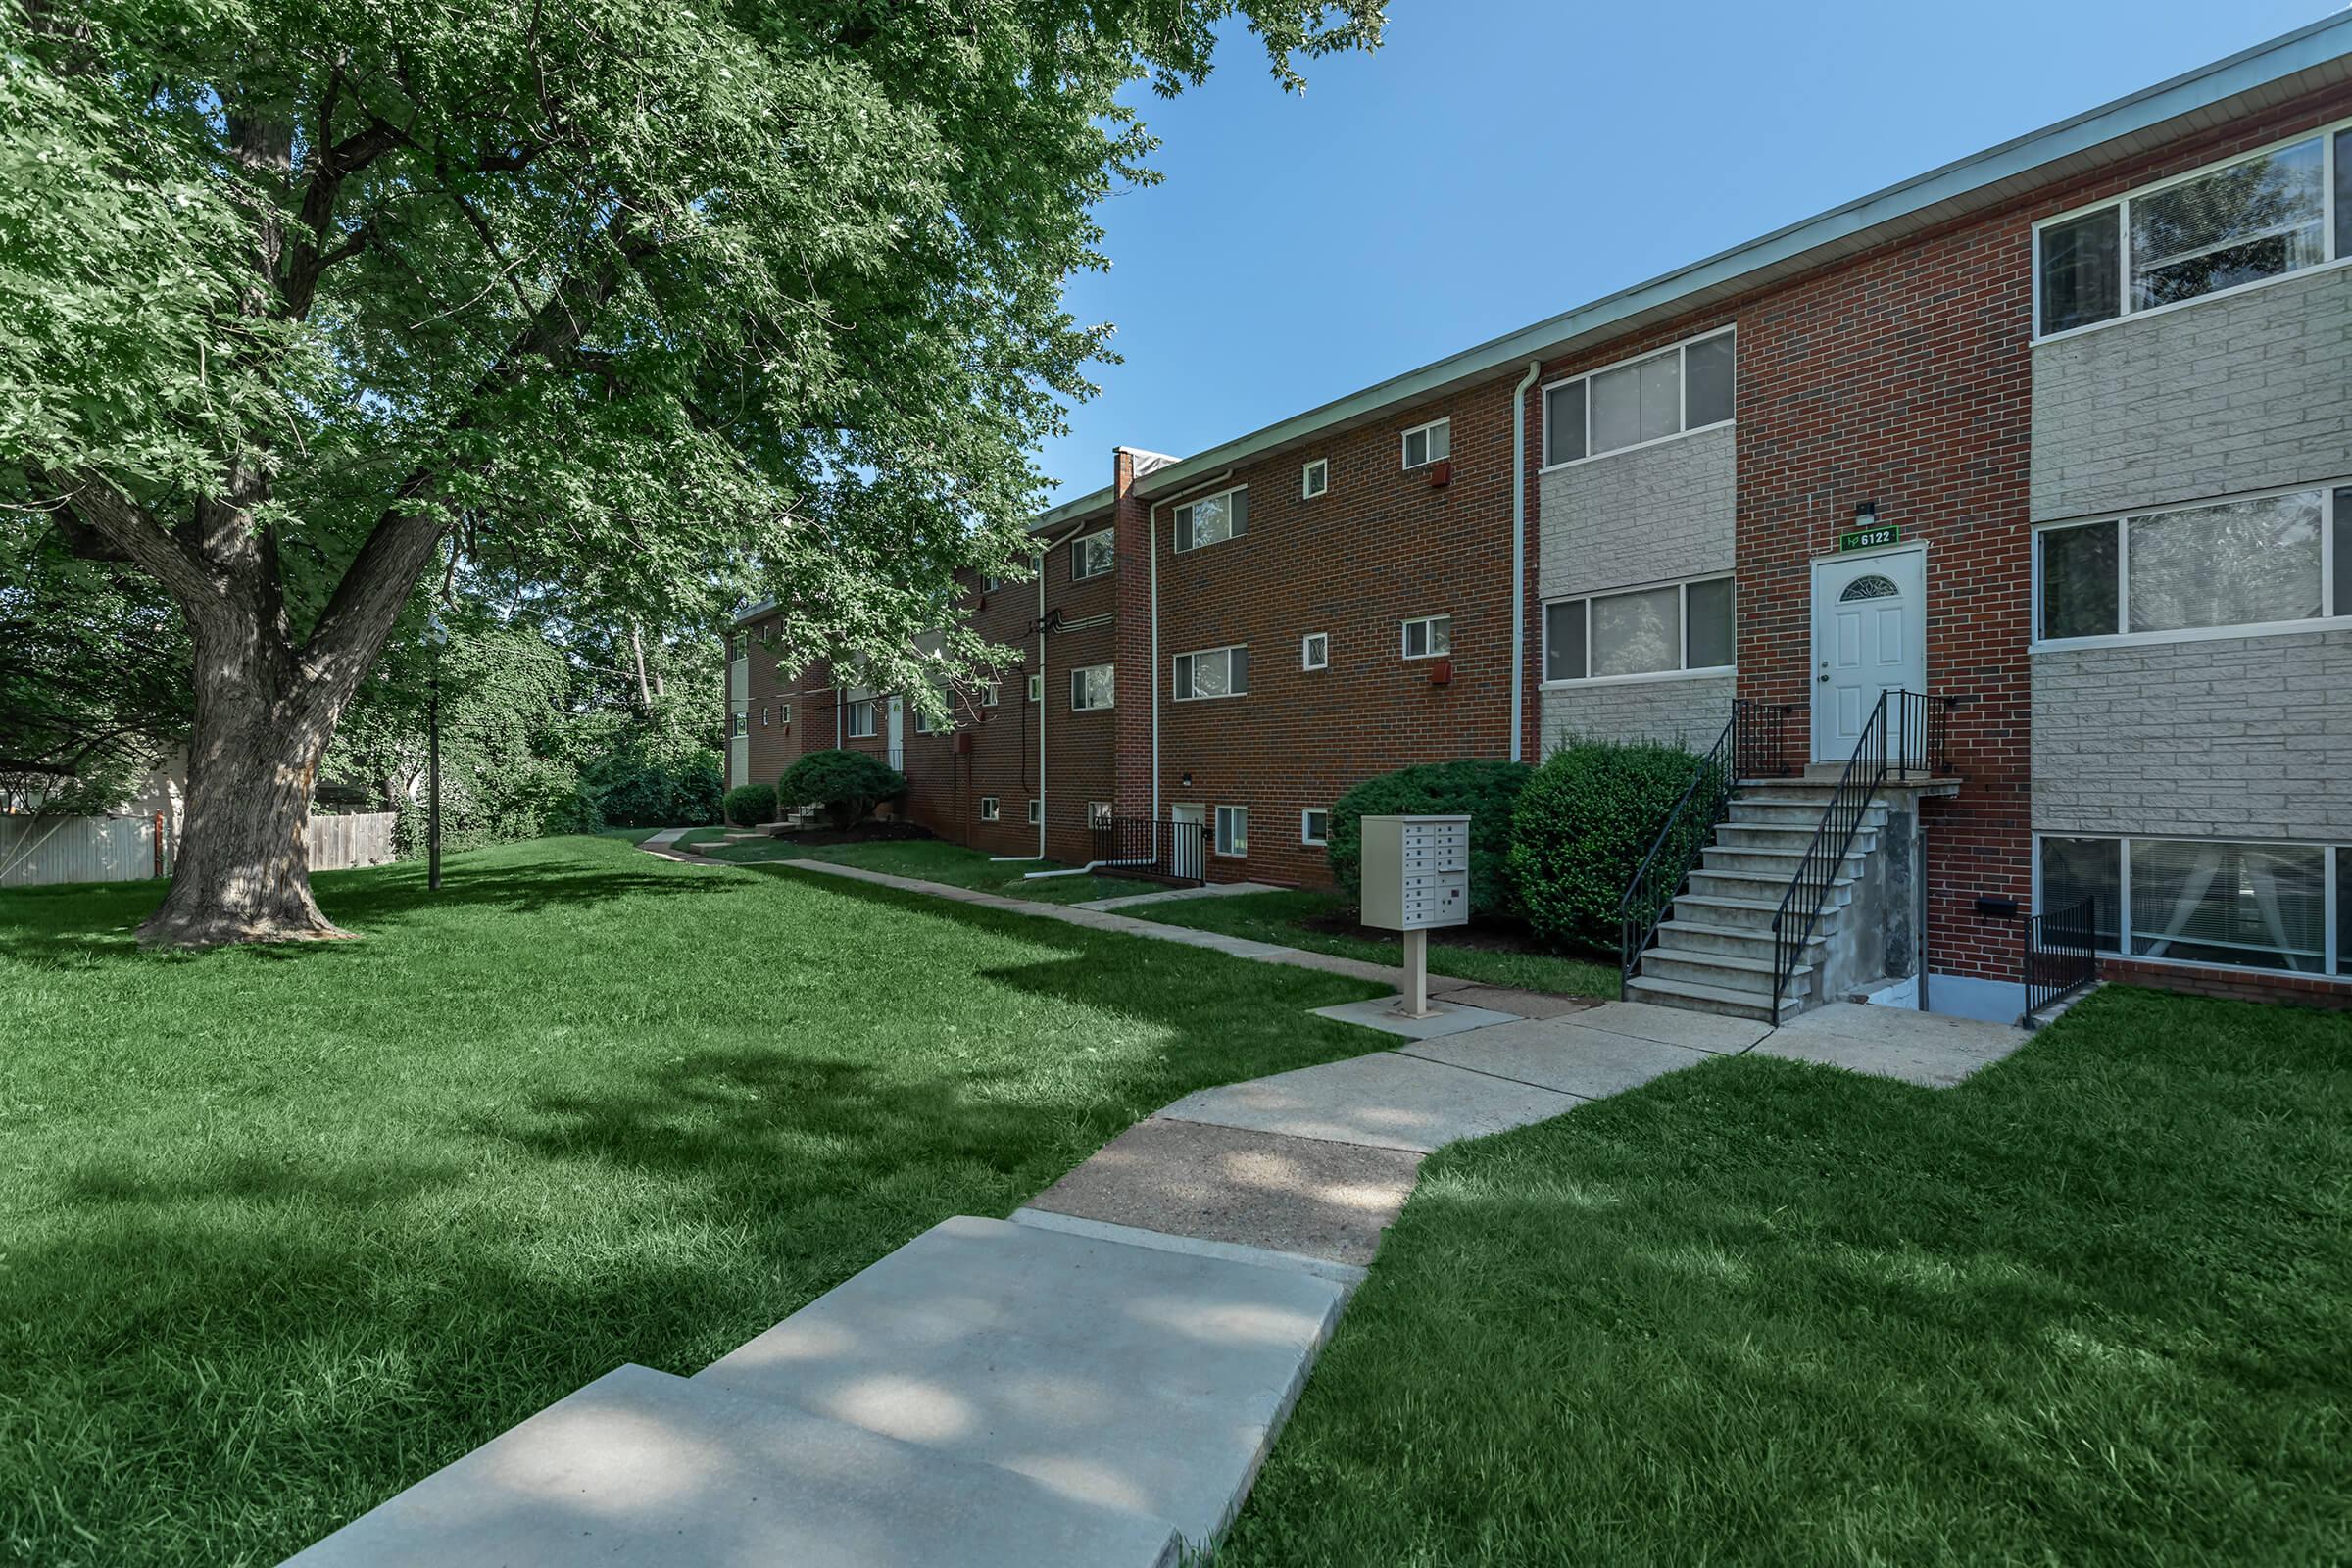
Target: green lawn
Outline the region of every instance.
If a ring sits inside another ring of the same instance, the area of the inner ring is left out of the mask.
[[[1144,918],[1352,958],[1392,964],[1401,963],[1400,940],[1311,929],[1303,922],[1335,916],[1349,906],[1348,901],[1334,893],[1300,890],[1182,901],[1124,911]],[[1448,944],[1440,934],[1431,943],[1429,960],[1432,971],[1496,985],[1552,993],[1617,997],[1620,977],[1615,966],[1563,956],[1503,951]]]
[[[1943,1093],[1766,1058],[1723,1059],[1543,1124],[1435,1155],[1217,1560],[1220,1565],[1631,1563],[1922,1564],[2319,1564],[2352,1556],[2352,1018],[2124,990],[2095,996],[2008,1061]]]
[[[612,838],[578,838],[453,856],[437,897],[416,864],[318,877],[321,906],[364,941],[197,955],[139,955],[127,932],[160,895],[157,883],[0,894],[0,1560],[74,1565],[271,1563],[624,1359],[690,1373],[935,1222],[957,1212],[1004,1215],[1137,1119],[1193,1088],[1355,1054],[1384,1042],[1306,1011],[1372,992],[1359,983],[797,873],[667,863]]]
[[[1071,903],[1169,891],[1166,884],[1114,876],[1093,875],[1028,879],[1024,873],[1059,868],[1056,861],[996,861],[983,853],[944,842],[924,840],[814,846],[804,846],[781,840],[766,840],[728,846],[710,846],[704,851],[714,858],[740,863],[795,859],[815,859],[1037,902]]]

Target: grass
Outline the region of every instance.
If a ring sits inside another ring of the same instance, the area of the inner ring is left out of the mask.
[[[1400,940],[1312,929],[1306,922],[1330,918],[1349,909],[1349,903],[1339,894],[1309,891],[1281,891],[1177,902],[1126,911],[1142,918],[1390,965],[1401,962]],[[1616,966],[1559,955],[1496,950],[1449,943],[1442,932],[1433,934],[1429,962],[1432,971],[1500,986],[1554,993],[1616,997],[1620,978]]]
[[[1056,861],[996,861],[984,853],[940,841],[918,840],[805,846],[782,840],[766,840],[706,850],[714,858],[740,863],[794,859],[813,859],[1037,902],[1071,903],[1168,891],[1166,884],[1129,878],[1096,875],[1027,879],[1024,873],[1060,868]]]
[[[2325,1563],[2352,1552],[2352,1019],[2118,989],[2092,998],[2008,1061],[1942,1093],[1762,1057],[1721,1060],[1523,1130],[1434,1156],[1217,1561],[1221,1565],[1614,1563],[1976,1564]]]
[[[0,1560],[67,1565],[270,1564],[624,1359],[683,1374],[697,1369],[945,1216],[1006,1213],[1141,1116],[1193,1088],[1357,1054],[1379,1042],[1306,1012],[1373,990],[1359,983],[798,873],[669,863],[599,836],[451,856],[439,896],[414,864],[318,878],[322,907],[364,941],[177,956],[139,954],[126,931],[161,895],[158,883],[0,894]]]

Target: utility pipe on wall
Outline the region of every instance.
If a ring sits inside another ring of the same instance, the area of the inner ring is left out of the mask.
[[[1525,375],[1514,388],[1513,434],[1513,508],[1512,646],[1509,760],[1523,761],[1525,667],[1526,538],[1527,532],[1525,445],[1527,395],[1541,373],[1541,361],[1530,359]]]

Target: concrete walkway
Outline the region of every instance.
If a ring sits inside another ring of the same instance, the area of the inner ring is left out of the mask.
[[[1757,1052],[1946,1085],[2023,1044],[2018,1030],[1841,1004],[1781,1029],[1641,1004],[1536,998],[1537,1010],[1510,1013],[1511,992],[1478,988],[1491,1006],[1456,1008],[1457,1029],[1432,1034],[1371,1003],[1353,1006],[1400,1047],[1191,1094],[1131,1128],[1005,1220],[967,1215],[944,1221],[689,1379],[624,1365],[440,1471],[293,1559],[312,1568],[432,1562],[444,1568],[573,1563],[824,1564],[859,1568],[937,1563],[1157,1568],[1214,1541],[1233,1517],[1426,1155],[1451,1142],[1520,1127],[1721,1056]],[[814,869],[1169,941],[1212,935],[801,861]],[[1295,951],[1245,943],[1241,956],[1287,962]]]
[[[1113,910],[1130,907],[1208,898],[1230,897],[1281,891],[1272,885],[1242,881],[1229,883],[1208,883],[1196,886],[1171,888],[1152,893],[1131,895],[1084,902],[1074,906],[1096,910]]]

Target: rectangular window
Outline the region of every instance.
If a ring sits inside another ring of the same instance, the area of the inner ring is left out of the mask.
[[[784,703],[778,706],[778,724],[784,727],[789,727],[792,721],[792,704]]]
[[[2035,533],[2040,640],[2186,631],[2317,620],[2352,612],[2343,554],[2350,489],[2314,489],[2044,528]]]
[[[738,710],[731,714],[731,737],[739,738],[748,735],[748,710]]]
[[[1084,580],[1108,573],[1112,568],[1114,558],[1114,529],[1103,529],[1073,541],[1070,547],[1071,580]]]
[[[992,708],[1000,705],[1000,684],[995,681],[977,682],[976,689],[978,705],[985,708]]]
[[[1181,553],[1242,536],[1247,532],[1248,493],[1245,487],[1195,500],[1176,507],[1173,514],[1175,550]]]
[[[1028,803],[1027,813],[1027,820],[1029,825],[1036,826],[1042,825],[1042,801],[1037,798],[1031,798]]]
[[[1560,465],[1729,421],[1735,409],[1736,334],[1727,329],[1620,366],[1546,387],[1544,394],[1544,460],[1546,466]]]
[[[2052,913],[2087,896],[2097,898],[2096,925],[2103,950],[2174,961],[2307,973],[2323,972],[2352,971],[2344,925],[2352,912],[2341,901],[2352,847],[2146,838],[2043,837],[2038,840],[2039,910]],[[2337,885],[2336,930],[2330,942],[2328,887],[2331,874]]]
[[[1329,811],[1324,808],[1306,808],[1301,811],[1300,843],[1307,846],[1325,846],[1327,842]]]
[[[742,662],[748,660],[749,638],[747,633],[736,633],[731,640],[731,661]]]
[[[1248,694],[1248,650],[1244,645],[1178,655],[1173,662],[1173,701],[1188,701],[1234,697]]]
[[[984,574],[981,579],[981,588],[983,595],[995,593],[1003,586],[1004,581],[1003,577],[991,574]]]
[[[1000,798],[993,796],[983,796],[979,803],[979,816],[983,822],[997,822],[1000,818]]]
[[[1442,418],[1403,431],[1401,439],[1403,468],[1412,469],[1449,457],[1450,447],[1449,418]]]
[[[1329,467],[1327,459],[1310,460],[1302,466],[1301,486],[1301,498],[1310,500],[1322,496],[1329,489]]]
[[[1042,701],[1043,674],[1030,674],[1027,679],[1027,702],[1038,703]]]
[[[2295,272],[2352,254],[2352,230],[2339,198],[2332,233],[2328,222],[2329,187],[2342,191],[2352,132],[2310,136],[2143,188],[2097,209],[2045,221],[2036,227],[2037,333],[2050,334]]]
[[[1215,853],[1220,856],[1236,858],[1246,857],[1248,849],[1248,809],[1240,807],[1220,806],[1215,808],[1214,839]]]
[[[853,738],[869,738],[875,736],[875,704],[871,699],[852,701],[848,706],[847,718],[847,734]]]
[[[1319,670],[1327,668],[1329,663],[1329,637],[1327,633],[1315,632],[1306,634],[1301,638],[1301,669],[1306,670]]]
[[[1114,706],[1113,667],[1110,663],[1073,668],[1070,679],[1070,705],[1073,710],[1106,710]]]
[[[1102,801],[1091,801],[1088,806],[1088,822],[1091,830],[1105,830],[1111,827],[1113,820],[1113,803]]]
[[[1450,650],[1450,615],[1435,615],[1406,619],[1401,624],[1401,655],[1406,661],[1449,656]]]
[[[1544,678],[1550,682],[1730,669],[1736,662],[1735,588],[1729,576],[1546,603],[1544,621]]]

